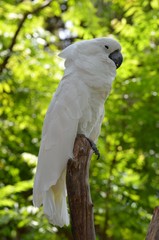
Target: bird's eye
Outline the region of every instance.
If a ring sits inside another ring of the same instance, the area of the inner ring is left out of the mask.
[[[109,46],[107,45],[104,46],[106,47],[104,48],[109,49]]]

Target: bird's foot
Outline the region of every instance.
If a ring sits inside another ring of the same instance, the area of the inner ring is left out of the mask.
[[[97,154],[97,161],[100,157],[100,153],[95,143],[90,139],[86,137],[86,138],[90,144],[90,145],[92,149],[95,154],[96,156]]]

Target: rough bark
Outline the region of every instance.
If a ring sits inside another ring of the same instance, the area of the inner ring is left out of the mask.
[[[154,211],[152,219],[149,226],[148,232],[146,238],[146,240],[159,240],[159,207],[156,207]]]
[[[94,218],[93,215],[93,205],[91,200],[89,182],[89,166],[91,155],[91,148],[90,144],[86,138],[82,135],[77,135],[74,146],[74,159],[68,159],[66,180],[68,196],[68,202],[69,202],[71,222],[73,238],[75,240],[95,240]]]

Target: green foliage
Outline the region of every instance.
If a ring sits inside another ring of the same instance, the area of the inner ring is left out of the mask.
[[[46,110],[63,72],[62,63],[57,56],[59,50],[76,40],[112,35],[119,40],[123,48],[124,62],[119,70],[110,96],[106,103],[106,114],[98,144],[101,155],[101,160],[92,159],[90,174],[91,193],[94,204],[96,232],[97,239],[118,240],[144,239],[153,210],[158,203],[159,191],[158,187],[159,167],[159,86],[158,81],[159,29],[159,5],[157,0],[136,0],[132,1],[116,0],[102,1],[92,0],[45,1],[1,0],[0,5],[0,128],[0,184],[1,188],[0,201],[0,233],[1,239],[9,240],[48,239],[71,239],[70,228],[59,229],[50,225],[43,215],[42,211],[32,207],[32,186],[40,140],[42,124]],[[19,27],[19,32],[15,35]]]

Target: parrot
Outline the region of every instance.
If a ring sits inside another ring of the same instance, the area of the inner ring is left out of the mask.
[[[69,217],[67,205],[66,174],[67,163],[70,158],[73,158],[73,150],[75,139],[78,134],[82,134],[93,143],[96,143],[100,132],[102,121],[104,117],[104,104],[110,92],[113,81],[116,75],[116,70],[122,64],[123,58],[121,51],[121,46],[118,41],[111,37],[103,37],[87,40],[78,41],[64,48],[59,55],[59,57],[64,59],[64,74],[52,99],[46,114],[44,121],[36,171],[34,179],[33,194],[33,203],[35,207],[39,207],[43,205],[44,214],[51,224],[61,227],[69,225]]]

